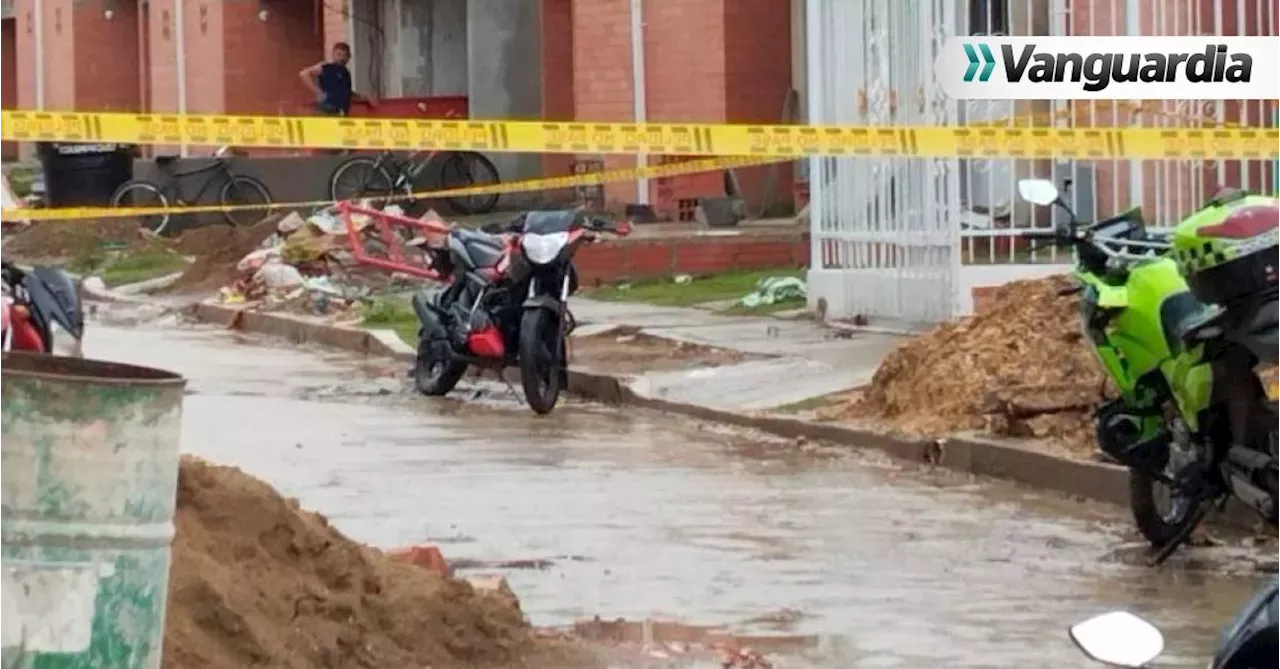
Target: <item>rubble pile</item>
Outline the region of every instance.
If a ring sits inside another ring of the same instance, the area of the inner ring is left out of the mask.
[[[361,265],[355,260],[345,224],[333,209],[322,209],[303,217],[295,212],[266,219],[252,228],[225,232],[203,229],[188,234],[202,233],[208,239],[187,244],[199,258],[173,288],[180,291],[217,290],[219,302],[266,310],[287,310],[315,315],[340,317],[353,307],[376,292],[392,290],[401,283],[408,287],[422,281]],[[387,257],[387,245],[379,230],[367,216],[354,214],[351,221],[366,251],[374,256]],[[425,258],[417,248],[399,237],[396,242],[404,256],[425,265]],[[433,211],[422,217],[443,223]],[[229,236],[218,240],[212,238],[220,234]],[[394,205],[386,209],[399,214]]]
[[[903,343],[884,360],[868,387],[849,402],[822,412],[825,419],[875,418],[904,433],[935,436],[968,429],[1004,436],[1035,438],[1085,456],[1096,451],[1090,415],[1103,390],[1104,373],[1083,339],[1079,322],[1078,296],[1058,296],[1057,291],[1070,285],[1065,276],[1014,282],[998,288],[989,303],[974,316],[939,326],[926,334]]]
[[[448,668],[478,666],[523,666],[532,657],[546,654],[548,642],[539,640],[525,620],[514,597],[478,590],[468,584],[398,560],[342,536],[320,515],[300,510],[295,500],[286,500],[268,485],[239,471],[186,456],[181,463],[163,659],[165,669],[241,669],[245,667],[375,669]],[[551,651],[572,659],[566,649],[557,647]]]

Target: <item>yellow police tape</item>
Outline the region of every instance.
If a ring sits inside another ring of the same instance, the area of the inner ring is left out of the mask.
[[[381,202],[390,202],[417,199],[438,199],[570,188],[646,178],[662,178],[742,167],[758,166],[786,160],[773,157],[741,156],[700,159],[634,168],[615,169],[561,177],[542,178],[499,184],[420,192],[373,198]],[[313,200],[299,202],[235,205],[202,205],[175,207],[122,207],[116,208],[94,207],[47,209],[12,208],[0,211],[0,218],[7,220],[43,221],[56,220],[78,220],[209,213],[256,210],[266,211],[307,209],[334,205],[332,200]]]
[[[779,125],[594,123],[527,121],[471,121],[321,117],[276,117],[5,111],[0,116],[0,133],[4,140],[99,142],[159,145],[220,145],[273,148],[320,148],[617,154],[668,154],[714,156],[756,156],[797,157],[806,155],[1118,159],[1280,159],[1280,130],[1269,128],[1123,128],[811,126]]]

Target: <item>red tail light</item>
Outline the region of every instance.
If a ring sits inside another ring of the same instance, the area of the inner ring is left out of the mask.
[[[1269,205],[1254,205],[1235,209],[1222,223],[1201,228],[1199,232],[1202,236],[1218,237],[1232,239],[1246,239],[1254,237],[1280,226],[1280,207]]]

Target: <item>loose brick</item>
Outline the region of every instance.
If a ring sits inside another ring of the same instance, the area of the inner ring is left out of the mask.
[[[409,547],[389,552],[390,557],[398,561],[418,566],[443,576],[451,575],[447,562],[439,549],[431,545]]]

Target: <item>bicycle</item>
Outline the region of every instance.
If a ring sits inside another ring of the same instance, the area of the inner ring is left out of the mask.
[[[214,163],[182,172],[166,172],[163,183],[158,184],[145,179],[130,180],[121,185],[111,197],[110,204],[114,207],[152,207],[168,209],[175,204],[180,207],[198,203],[210,188],[221,182],[218,203],[223,206],[270,205],[272,200],[266,185],[257,178],[232,172],[230,147],[222,146],[213,153]],[[223,217],[231,226],[249,226],[259,221],[263,214],[253,208],[234,211],[223,211]],[[172,215],[167,212],[159,215],[142,217],[141,226],[161,235],[168,227]],[[182,181],[204,173],[210,174],[191,199],[185,198],[182,192]],[[155,157],[156,165],[163,170],[179,158],[175,155],[160,155]]]
[[[497,169],[488,158],[476,152],[426,151],[413,152],[401,160],[391,151],[384,150],[374,156],[355,156],[339,164],[331,175],[329,187],[330,197],[334,201],[370,199],[388,201],[399,194],[412,195],[418,176],[441,154],[438,188],[449,189],[500,183]],[[496,206],[500,195],[495,194],[444,198],[454,212],[461,215],[490,213]]]

